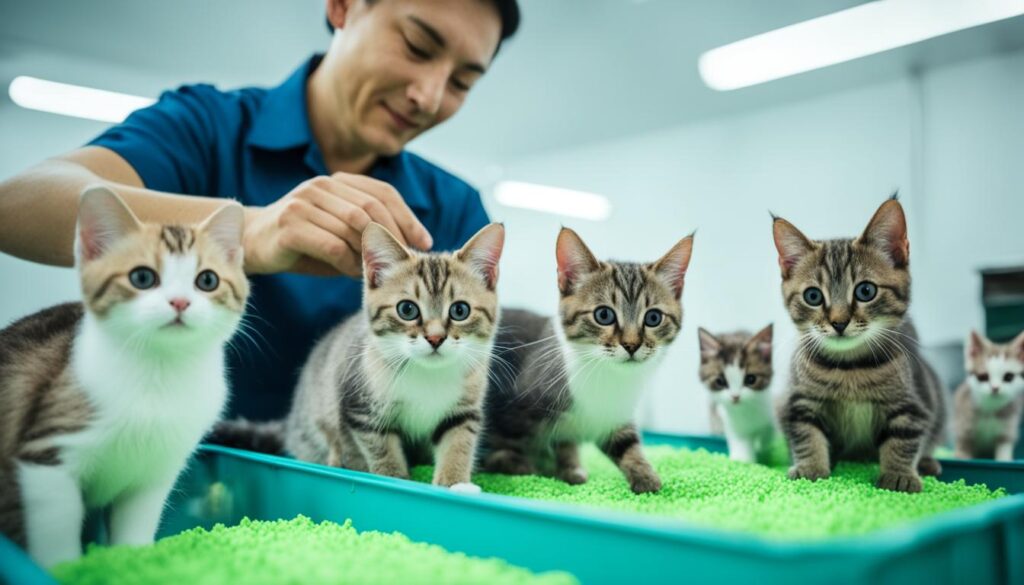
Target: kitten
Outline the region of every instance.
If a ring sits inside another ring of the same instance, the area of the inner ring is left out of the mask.
[[[1000,461],[1012,461],[1024,404],[1024,331],[1008,344],[995,344],[972,330],[967,342],[965,353],[968,376],[955,393],[955,414],[956,456],[962,458],[993,458]]]
[[[701,355],[700,378],[711,393],[712,406],[710,410],[712,433],[726,436],[730,459],[745,462],[765,462],[775,436],[775,426],[771,394],[768,390],[772,377],[772,326],[768,325],[755,335],[739,332],[715,336],[700,327],[698,331]]]
[[[906,314],[910,297],[909,248],[905,218],[902,208],[895,196],[881,205],[862,234],[857,239],[811,240],[784,219],[774,218],[774,238],[779,255],[784,303],[800,333],[799,345],[792,360],[790,391],[780,413],[781,426],[789,442],[793,463],[788,476],[813,480],[828,477],[837,459],[879,459],[881,470],[877,487],[904,492],[918,492],[923,488],[919,473],[936,476],[942,471],[932,452],[943,437],[945,417],[944,392],[934,371],[926,365],[918,350],[916,333]]]
[[[681,327],[682,313],[680,298],[692,248],[692,235],[683,239],[656,263],[599,262],[575,232],[563,227],[557,241],[558,284],[561,296],[557,321],[526,311],[506,310],[498,338],[494,374],[486,409],[487,419],[483,465],[489,471],[512,474],[546,474],[572,484],[585,483],[588,475],[579,462],[578,443],[592,440],[621,469],[635,493],[659,491],[661,481],[643,454],[633,417],[643,388]]]
[[[427,254],[407,250],[383,227],[373,223],[363,232],[364,309],[332,330],[314,348],[301,373],[293,405],[285,423],[285,448],[301,460],[408,479],[410,463],[429,463],[431,452],[436,463],[433,484],[472,490],[471,478],[494,334],[499,315],[496,291],[498,264],[504,241],[504,227],[494,223],[481,230],[455,254]]]
[[[167,496],[198,442],[220,415],[227,396],[223,350],[239,325],[248,294],[241,247],[243,207],[228,203],[197,227],[141,224],[116,194],[100,186],[84,191],[79,204],[76,251],[84,302],[58,305],[17,321],[0,332],[0,531],[26,548],[36,561],[46,567],[81,556],[81,527],[86,510],[110,505],[109,530],[111,545],[152,543]]]

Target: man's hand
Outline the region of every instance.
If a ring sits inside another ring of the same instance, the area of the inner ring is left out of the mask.
[[[304,182],[270,206],[247,208],[243,243],[245,251],[245,268],[248,273],[298,272],[307,274],[360,276],[362,272],[361,257],[361,233],[371,221],[384,225],[402,244],[425,250],[432,246],[432,238],[391,185],[367,176],[336,172],[331,176],[319,176]]]

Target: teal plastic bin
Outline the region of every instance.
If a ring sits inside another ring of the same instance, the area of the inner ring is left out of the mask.
[[[1023,584],[1024,575],[1024,463],[943,461],[945,481],[960,479],[1006,489],[1014,496],[933,517],[927,520],[858,537],[809,542],[774,541],[758,536],[716,531],[667,519],[490,495],[466,496],[421,484],[218,447],[204,446],[177,490],[160,533],[166,536],[191,527],[238,523],[244,516],[256,519],[291,518],[300,513],[318,521],[352,519],[358,530],[400,531],[411,538],[480,557],[499,557],[536,571],[563,570],[573,573],[585,584],[616,583],[668,583],[717,581],[769,583],[892,584],[922,583]],[[9,546],[0,548],[1,575],[18,583],[49,582],[25,557]],[[647,443],[725,451],[721,439],[648,434]]]

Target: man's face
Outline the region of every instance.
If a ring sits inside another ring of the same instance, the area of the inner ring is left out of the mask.
[[[348,9],[342,33],[336,36],[323,65],[330,68],[340,132],[354,144],[383,155],[395,155],[411,140],[426,130],[448,119],[460,108],[470,89],[488,67],[500,37],[501,20],[494,3],[481,0],[382,0],[369,4],[364,0],[354,0]]]

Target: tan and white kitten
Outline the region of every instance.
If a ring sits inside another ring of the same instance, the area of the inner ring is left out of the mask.
[[[522,310],[508,310],[504,313],[487,407],[487,425],[483,457],[486,470],[503,473],[551,475],[571,484],[583,484],[588,478],[578,459],[578,443],[593,441],[621,469],[634,493],[656,492],[661,488],[661,480],[645,457],[634,421],[639,399],[670,344],[676,337],[682,326],[681,292],[692,249],[692,235],[682,239],[656,263],[599,262],[575,232],[563,227],[556,244],[560,300],[557,320]]]
[[[956,456],[962,458],[993,458],[999,461],[1011,461],[1017,440],[1024,402],[1024,331],[1008,344],[996,344],[972,330],[967,341],[965,351],[967,378],[960,386],[955,395],[955,409],[954,426],[956,438]]]
[[[500,313],[496,293],[499,261],[504,241],[504,227],[497,223],[484,227],[460,250],[452,254],[414,252],[404,247],[383,227],[373,223],[363,232],[364,309],[328,333],[315,347],[302,370],[292,409],[285,423],[285,448],[301,460],[407,479],[410,464],[435,462],[433,484],[476,492],[471,480],[494,335]]]
[[[0,332],[0,531],[25,547],[36,561],[45,566],[80,557],[82,524],[86,510],[110,505],[109,532],[111,545],[152,543],[168,493],[201,438],[220,415],[228,394],[223,355],[225,345],[238,327],[248,295],[242,255],[243,209],[232,202],[195,227],[142,224],[113,191],[97,186],[84,192],[79,203],[76,252],[84,302],[59,305],[19,320]]]
[[[716,336],[702,328],[698,329],[700,349],[700,378],[710,392],[711,404],[710,412],[712,433],[726,436],[730,459],[743,462],[765,462],[776,433],[776,427],[770,386],[772,378],[772,324],[752,336],[746,332],[727,333]]]

